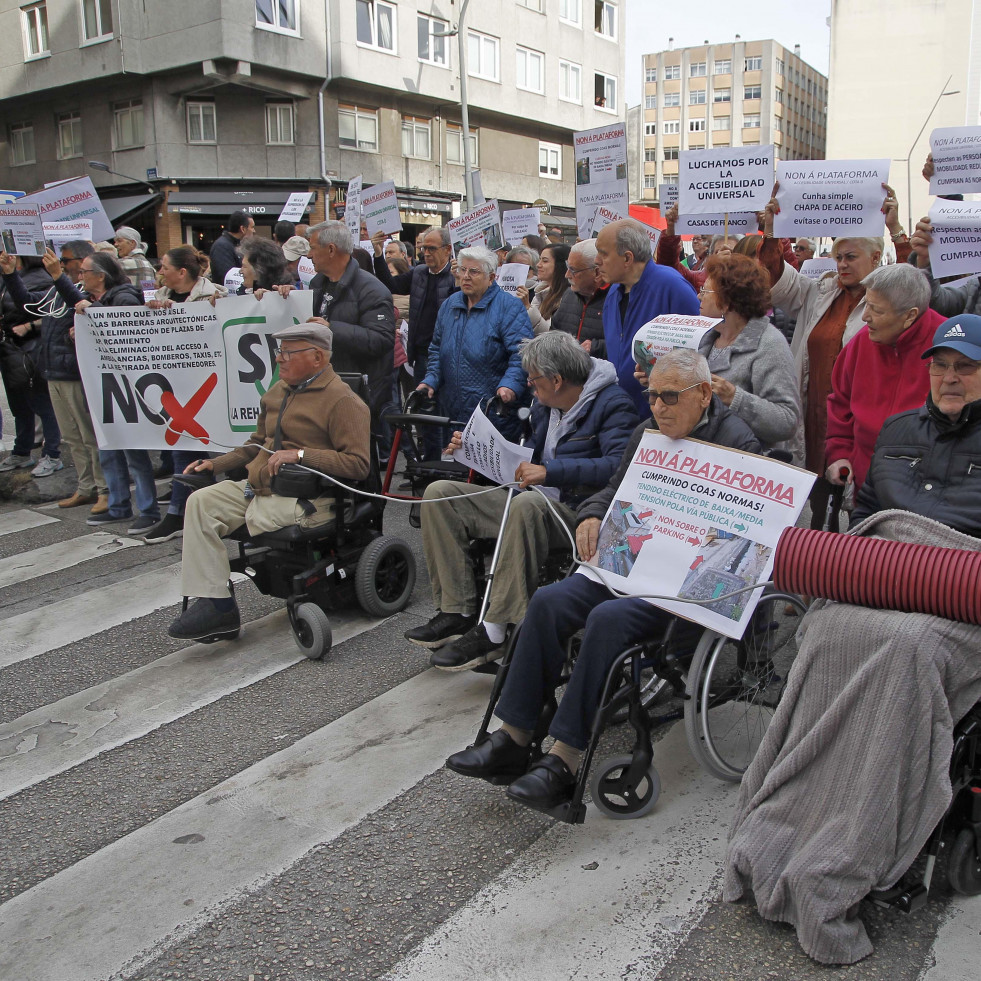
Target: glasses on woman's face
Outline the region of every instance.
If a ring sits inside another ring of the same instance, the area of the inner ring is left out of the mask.
[[[958,361],[954,363],[949,363],[941,359],[933,358],[929,365],[929,374],[940,377],[945,376],[949,371],[953,371],[958,377],[967,377],[975,374],[981,366],[978,362],[972,361]]]
[[[699,289],[698,293],[699,295],[718,292],[714,290],[708,289],[703,286]]]
[[[681,394],[695,388],[699,387],[700,383],[696,383],[678,391],[674,391],[670,390],[660,391],[649,389],[647,393],[650,405],[653,406],[659,398],[665,406],[673,406],[677,404]]]

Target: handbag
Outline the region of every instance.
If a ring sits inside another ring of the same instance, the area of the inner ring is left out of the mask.
[[[278,496],[310,500],[318,496],[322,483],[321,476],[297,464],[284,464],[272,478],[269,489]],[[282,449],[282,419],[290,397],[296,393],[289,392],[283,399],[277,419],[273,443],[273,452]]]

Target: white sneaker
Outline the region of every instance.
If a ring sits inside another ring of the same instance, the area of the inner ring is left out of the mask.
[[[32,476],[36,478],[49,476],[58,471],[62,470],[64,467],[63,461],[59,458],[53,459],[43,454],[36,466],[32,469]]]
[[[34,466],[34,460],[29,456],[23,456],[11,453],[0,462],[0,472],[7,472],[19,469],[25,469]]]

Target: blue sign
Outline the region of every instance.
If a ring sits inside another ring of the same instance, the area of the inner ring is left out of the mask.
[[[158,179],[157,168],[149,168],[146,170],[147,180],[154,180]]]
[[[11,203],[18,198],[25,196],[26,192],[14,190],[0,190],[0,205],[10,204]]]

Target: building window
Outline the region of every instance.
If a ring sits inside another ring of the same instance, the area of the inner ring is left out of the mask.
[[[24,42],[25,58],[30,59],[50,54],[48,39],[48,27],[46,3],[41,2],[22,8],[22,24],[24,36]]]
[[[644,188],[657,188],[657,178],[656,174],[654,175],[644,175]]]
[[[144,146],[143,105],[141,100],[130,100],[115,105],[113,110],[114,124],[114,149],[118,150]]]
[[[550,179],[561,179],[561,146],[553,143],[539,142],[539,173],[541,177],[546,177]]]
[[[762,70],[762,57],[748,57],[744,59],[744,71]]]
[[[704,89],[696,90],[689,90],[689,105],[702,105],[706,103],[706,92]]]
[[[722,130],[728,130],[730,127],[730,116],[714,116],[712,122],[712,129],[717,131]]]
[[[713,148],[725,148],[731,145],[727,142],[713,142]]]
[[[743,124],[744,128],[760,128],[761,124],[761,114],[746,114],[744,117]]]
[[[663,96],[663,104],[665,108],[668,108],[680,106],[680,93],[676,92],[673,93],[669,92],[665,92]]]
[[[559,16],[561,20],[576,26],[581,26],[581,0],[560,0],[559,5]]]
[[[377,110],[362,109],[355,106],[345,105],[339,105],[338,109],[339,123],[339,147],[373,152],[378,150],[378,127]]]
[[[713,97],[713,103],[727,103],[731,102],[731,88],[718,88],[714,90]]]
[[[761,85],[748,85],[744,87],[744,100],[757,100],[761,98]]]
[[[83,42],[89,42],[105,40],[112,37],[113,31],[112,8],[111,0],[81,0],[81,15]]]
[[[645,71],[645,83],[655,83],[657,79],[657,75],[656,68],[647,68]]]
[[[717,75],[730,74],[732,70],[732,64],[731,59],[721,59],[715,61],[713,67],[713,74]]]
[[[689,132],[703,132],[706,128],[706,121],[703,117],[699,119],[690,119],[688,126]]]
[[[656,162],[656,149],[652,148],[646,148],[644,152],[645,156],[645,162]]]
[[[774,131],[777,133],[782,133],[783,129],[782,119],[779,117],[774,117],[773,124]]]
[[[615,39],[617,35],[617,4],[608,0],[595,0],[595,9],[594,28],[597,33],[610,38]]]
[[[656,123],[645,123],[645,136],[656,136]]]
[[[544,57],[542,53],[520,47],[516,47],[516,86],[521,89],[539,93],[544,91]]]
[[[616,111],[617,105],[617,81],[615,77],[596,72],[594,78],[594,105],[599,108],[603,108],[609,111]]]
[[[666,135],[676,134],[680,133],[680,120],[666,120],[662,122],[662,133]]]
[[[404,157],[423,159],[431,159],[431,120],[407,116],[402,117],[402,153]]]
[[[690,69],[689,73],[690,77],[706,77],[706,62],[692,62],[690,65]]]
[[[679,147],[665,147],[663,150],[663,159],[666,161],[679,159]]]
[[[358,45],[371,47],[391,53],[396,53],[396,8],[391,4],[376,0],[356,0],[357,39]]]
[[[468,34],[468,74],[475,77],[499,82],[499,39],[471,31]]]
[[[268,30],[293,34],[299,34],[299,3],[295,0],[256,0],[256,26]]]
[[[671,65],[665,66],[664,73],[664,80],[678,80],[681,76],[681,66],[680,65]]]
[[[560,85],[559,98],[563,100],[581,104],[582,100],[581,81],[582,70],[580,65],[560,60],[559,65],[559,71]]]
[[[783,104],[784,98],[784,94],[782,89],[776,87],[774,95],[775,102],[779,104]]]
[[[776,62],[775,70],[777,75],[785,75],[785,64],[783,60],[778,58]]]
[[[538,12],[542,12],[543,0],[517,0],[518,4],[534,11]]]
[[[645,110],[656,110],[657,106],[657,99],[656,95],[646,95],[645,98]]]
[[[35,163],[34,132],[32,124],[28,123],[10,125],[9,132],[10,160],[12,166]]]
[[[446,123],[446,158],[448,163],[464,164],[463,143],[463,132],[460,124]],[[470,162],[472,167],[476,167],[478,163],[478,132],[470,129]]]
[[[215,105],[211,102],[188,102],[186,107],[187,125],[187,139],[190,144],[216,144],[216,126]]]
[[[447,47],[447,38],[443,36],[437,36],[449,30],[449,23],[423,14],[419,14],[417,20],[418,46],[418,57],[419,61],[441,66],[448,66]]]
[[[293,145],[295,141],[294,134],[294,108],[292,103],[267,103],[265,108],[266,124],[266,145]]]
[[[82,140],[80,111],[75,111],[60,114],[57,118],[58,130],[58,159],[67,159],[81,156],[83,151]]]

